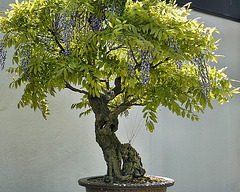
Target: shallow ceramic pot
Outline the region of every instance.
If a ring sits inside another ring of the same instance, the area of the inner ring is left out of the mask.
[[[159,182],[146,183],[142,184],[116,184],[114,183],[112,184],[99,181],[95,181],[99,178],[104,177],[102,176],[97,176],[95,177],[91,177],[83,178],[78,181],[79,183],[79,185],[86,187],[86,192],[166,192],[167,188],[173,185],[174,185],[174,180],[169,178],[163,177],[157,177],[163,179],[163,181]],[[153,176],[151,177],[155,177],[157,176]]]

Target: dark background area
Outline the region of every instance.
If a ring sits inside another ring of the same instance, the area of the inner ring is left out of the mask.
[[[182,6],[189,2],[192,2],[190,8],[194,10],[217,16],[220,17],[232,20],[238,22],[240,22],[240,0],[177,0],[177,4]]]

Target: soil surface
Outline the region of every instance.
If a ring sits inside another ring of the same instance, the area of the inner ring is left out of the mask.
[[[112,183],[114,184],[128,184],[126,185],[130,184],[132,185],[145,184],[154,184],[161,183],[167,181],[164,178],[152,176],[143,176],[145,177],[135,178],[128,181],[122,181]],[[104,177],[99,177],[97,178],[89,179],[89,181],[99,183],[105,183],[104,181]]]

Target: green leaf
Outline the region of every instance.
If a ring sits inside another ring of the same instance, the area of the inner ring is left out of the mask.
[[[208,101],[208,104],[209,108],[213,110],[213,107],[210,101]]]
[[[233,91],[232,89],[232,93],[239,94],[240,93],[239,89],[240,91],[240,87],[237,88],[236,87]]]
[[[185,111],[182,111],[182,116],[184,119],[185,115]]]
[[[155,123],[157,123],[157,121],[155,117],[151,116],[150,115],[151,120]]]
[[[129,80],[130,87],[134,87],[135,85],[135,80],[131,78]]]
[[[152,121],[146,121],[146,125],[149,131],[152,132],[153,132],[154,128],[154,125]]]
[[[81,113],[80,112],[79,118],[80,118],[84,115],[85,116],[91,113],[92,109],[89,109],[85,111]]]
[[[111,28],[113,28],[113,26],[111,22],[108,22],[108,23]]]
[[[162,37],[162,33],[164,33],[160,30],[158,34],[158,40],[161,41]]]

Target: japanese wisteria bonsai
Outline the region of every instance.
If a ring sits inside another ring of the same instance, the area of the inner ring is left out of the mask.
[[[13,66],[6,70],[15,76],[10,88],[24,87],[24,92],[19,102],[18,107],[30,106],[34,110],[40,110],[45,119],[49,113],[47,98],[50,95],[54,96],[63,89],[67,89],[79,95],[79,103],[73,103],[71,107],[76,109],[87,108],[80,116],[88,114],[92,111],[95,115],[95,128],[96,140],[102,150],[107,166],[106,182],[124,181],[139,177],[143,177],[145,173],[139,154],[130,144],[122,144],[118,139],[115,133],[118,129],[118,117],[128,111],[134,106],[142,106],[146,126],[151,133],[157,120],[156,114],[159,107],[166,107],[176,115],[199,121],[198,112],[204,113],[207,106],[213,108],[211,102],[215,100],[222,104],[232,97],[233,88],[223,68],[219,70],[208,65],[209,61],[217,62],[217,56],[214,52],[217,48],[217,43],[214,39],[212,34],[218,31],[214,28],[205,28],[203,23],[187,18],[190,12],[189,4],[179,9],[175,2],[148,0],[143,1],[121,0],[28,0],[11,4],[11,9],[2,14],[0,21],[0,32],[4,34],[0,46],[0,60],[1,68],[4,69],[7,48],[14,47]]]

